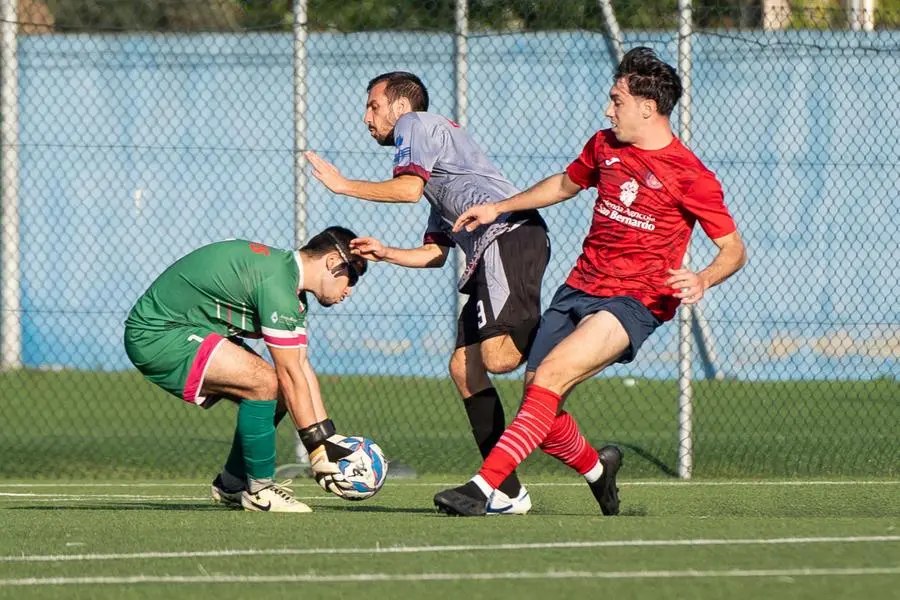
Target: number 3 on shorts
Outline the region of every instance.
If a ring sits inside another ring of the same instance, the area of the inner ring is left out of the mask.
[[[485,326],[487,322],[486,317],[483,300],[479,300],[476,304],[477,318],[478,327],[479,329]]]

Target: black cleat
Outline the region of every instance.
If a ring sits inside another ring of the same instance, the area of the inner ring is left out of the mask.
[[[487,512],[488,500],[480,489],[473,482],[469,482],[465,485],[439,492],[434,497],[434,503],[439,511],[451,516],[485,516]]]
[[[599,460],[603,467],[603,474],[596,482],[588,484],[604,515],[610,516],[619,514],[619,506],[618,489],[616,485],[616,475],[622,463],[622,451],[614,445],[608,445],[598,449]]]

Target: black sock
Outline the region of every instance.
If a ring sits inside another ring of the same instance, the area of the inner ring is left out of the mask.
[[[486,458],[505,430],[505,419],[503,407],[496,389],[492,387],[481,391],[463,400],[472,429],[473,435],[483,458]],[[511,498],[515,498],[519,493],[521,486],[515,471],[500,484],[499,489]]]

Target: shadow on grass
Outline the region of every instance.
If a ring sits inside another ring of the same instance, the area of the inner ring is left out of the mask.
[[[398,507],[385,506],[375,505],[371,506],[361,505],[354,505],[350,506],[342,505],[340,506],[314,507],[314,512],[347,513],[345,512],[393,513],[418,514],[437,513],[436,508],[420,508]]]
[[[661,459],[655,456],[645,449],[639,446],[628,443],[615,441],[610,442],[637,455],[660,470],[665,475],[674,478],[678,478],[677,471],[668,465]],[[628,460],[627,453],[624,453],[623,464]]]
[[[101,511],[105,510],[124,511],[132,510],[136,511],[143,510],[170,511],[207,511],[230,512],[230,509],[213,505],[178,503],[102,503],[104,504],[77,505],[18,506],[9,506],[3,510],[50,511],[68,510],[73,511]]]
[[[203,512],[221,512],[225,513],[242,511],[213,505],[180,503],[109,503],[85,505],[10,506],[3,510],[44,511],[180,511]],[[384,506],[342,505],[340,506],[313,506],[314,512],[319,513],[346,513],[350,512],[422,514],[436,512],[434,508],[408,508]]]

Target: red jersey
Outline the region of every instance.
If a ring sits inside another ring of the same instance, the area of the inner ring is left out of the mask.
[[[618,141],[611,130],[601,130],[588,141],[579,157],[568,166],[566,173],[572,181],[583,188],[596,187],[598,191],[591,227],[583,243],[583,250],[566,282],[570,286],[597,297],[630,296],[641,302],[660,320],[667,321],[673,317],[680,301],[672,295],[676,291],[665,285],[669,269],[680,269],[695,220],[699,221],[706,234],[713,240],[736,231],[736,225],[725,204],[721,186],[713,173],[676,138],[662,150],[646,151]]]

